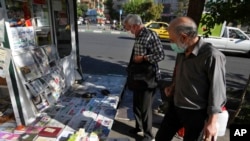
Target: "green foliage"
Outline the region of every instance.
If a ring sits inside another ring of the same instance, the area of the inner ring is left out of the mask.
[[[104,3],[104,4],[109,11],[110,18],[113,19],[118,19],[119,17],[119,13],[115,10],[113,8],[113,3],[114,5],[113,0],[106,0]]]
[[[79,3],[77,3],[77,17],[81,17],[85,16],[86,13],[88,9],[88,5]]]
[[[227,23],[231,23],[235,25],[240,24],[250,24],[250,15],[248,14],[250,11],[250,1],[248,0],[226,0],[228,1],[222,0],[218,0],[215,2],[212,0],[211,0],[207,2],[205,6],[207,12],[208,12],[207,16],[202,17],[200,24],[205,25],[206,25],[207,29],[207,34],[205,35],[209,35],[211,34],[210,30],[216,25],[214,24],[222,24],[225,20]]]
[[[184,16],[186,13],[188,9],[189,0],[179,0],[178,3],[178,9],[175,11],[174,12],[176,16]]]
[[[124,13],[129,14],[129,13],[133,14],[137,14],[140,15],[143,21],[157,20],[161,18],[161,14],[163,11],[163,5],[161,4],[157,4],[155,3],[151,0],[135,0],[124,4],[123,7]]]

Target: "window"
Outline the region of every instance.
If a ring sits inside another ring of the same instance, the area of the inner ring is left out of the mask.
[[[153,23],[149,25],[148,28],[157,29],[161,28],[159,27],[161,26],[157,23]]]

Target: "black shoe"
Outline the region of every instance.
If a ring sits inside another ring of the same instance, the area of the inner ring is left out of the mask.
[[[155,139],[152,139],[150,138],[145,137],[141,140],[144,141],[155,141]]]
[[[135,128],[131,129],[129,131],[130,134],[138,135],[143,134],[143,131],[139,129]]]

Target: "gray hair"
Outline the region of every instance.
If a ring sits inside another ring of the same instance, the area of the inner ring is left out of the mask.
[[[197,34],[197,25],[193,22],[189,22],[187,23],[182,23],[178,25],[176,25],[175,30],[174,30],[177,35],[179,35],[183,33],[187,35],[192,38],[193,37],[197,36],[198,32]]]
[[[129,14],[124,18],[123,23],[123,24],[127,24],[126,23],[130,25],[142,25],[143,24],[142,21],[141,17],[139,15],[133,14]]]

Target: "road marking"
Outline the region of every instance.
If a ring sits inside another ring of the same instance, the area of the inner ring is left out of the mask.
[[[116,31],[111,31],[111,34],[120,34],[122,32]]]
[[[94,33],[102,33],[102,31],[100,30],[93,30]]]
[[[95,30],[90,30],[82,29],[78,29],[78,32],[87,32],[100,33],[104,33],[117,34],[125,34],[123,33],[127,34],[127,32],[115,31],[109,31]]]

